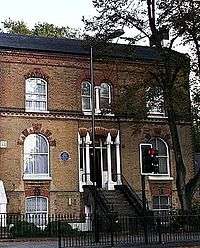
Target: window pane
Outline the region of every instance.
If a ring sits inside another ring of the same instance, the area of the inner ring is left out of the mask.
[[[46,198],[40,197],[38,197],[37,200],[37,212],[40,212],[47,211],[47,202]]]
[[[157,144],[156,148],[158,151],[158,155],[161,156],[167,156],[167,149],[165,143],[159,139],[157,139]]]
[[[48,156],[46,155],[35,155],[35,168],[34,173],[37,174],[47,174],[48,172]]]
[[[91,108],[91,99],[87,97],[82,97],[82,108],[85,110],[90,110]]]
[[[100,92],[100,96],[103,97],[108,97],[109,99],[109,85],[105,83],[102,83],[101,85]]]
[[[103,109],[109,109],[110,108],[109,99],[110,98],[102,98],[101,96],[100,101],[100,108]]]
[[[159,174],[168,174],[167,167],[167,158],[160,158],[162,157],[158,158],[159,160]]]
[[[90,96],[91,94],[91,84],[88,82],[83,82],[82,85],[82,96]]]
[[[30,212],[28,213],[32,212],[35,212],[36,210],[36,198],[32,197],[34,198],[30,198],[26,199],[26,212]]]
[[[27,154],[24,156],[25,166],[25,173],[30,174],[32,174],[34,169],[33,170],[34,166],[34,156],[32,155]]]
[[[37,135],[36,138],[37,151],[40,153],[47,153],[48,151],[48,146],[46,141],[44,137]]]

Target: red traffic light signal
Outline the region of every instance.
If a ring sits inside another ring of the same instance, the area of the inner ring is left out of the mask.
[[[156,157],[158,154],[158,150],[153,148],[150,148],[148,151],[148,155],[152,157]]]

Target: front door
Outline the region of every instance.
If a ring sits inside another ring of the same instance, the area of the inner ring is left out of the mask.
[[[101,165],[102,161],[101,154],[101,150],[97,148],[95,150],[95,165],[92,163],[94,163],[93,158],[93,154],[94,153],[90,152],[90,168],[91,180],[92,182],[96,182],[96,184],[97,188],[101,188],[102,186],[102,178]]]

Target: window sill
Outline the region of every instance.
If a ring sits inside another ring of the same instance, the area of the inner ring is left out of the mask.
[[[163,113],[149,113],[147,117],[150,118],[158,118],[167,119],[168,117]]]
[[[25,112],[30,113],[49,113],[49,111],[45,110],[25,110]]]
[[[52,177],[48,176],[49,175],[37,174],[39,175],[33,174],[34,175],[30,174],[24,174],[23,179],[24,180],[50,180],[48,181],[52,180]]]
[[[111,113],[109,113],[95,112],[95,116],[114,116],[114,114],[110,112]],[[92,115],[92,112],[90,111],[83,111],[84,116],[85,115],[90,115],[88,116]]]
[[[154,176],[153,174],[152,176],[148,176],[148,180],[156,180],[154,181],[159,180],[166,180],[171,181],[175,178],[168,176],[170,175],[156,175]]]

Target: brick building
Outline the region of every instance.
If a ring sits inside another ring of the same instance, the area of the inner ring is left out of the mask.
[[[83,196],[84,186],[92,184],[95,179],[92,158],[91,116],[92,106],[92,86],[90,80],[90,49],[84,45],[82,41],[19,36],[8,34],[0,34],[0,82],[1,86],[0,97],[0,158],[1,200],[2,208],[1,212],[5,211],[4,207],[7,203],[7,212],[22,213],[66,213],[77,214],[84,211],[86,203]],[[96,171],[97,175],[96,184],[98,188],[115,191],[115,185],[122,185],[125,179],[132,186],[137,193],[141,194],[140,167],[140,144],[148,143],[159,150],[159,174],[146,176],[146,193],[150,208],[165,210],[177,206],[177,197],[175,185],[176,172],[173,149],[166,115],[162,103],[162,96],[153,103],[146,102],[143,93],[137,95],[142,105],[150,104],[149,111],[147,117],[141,121],[132,116],[115,114],[117,107],[117,96],[123,86],[132,84],[142,88],[146,82],[149,70],[154,70],[159,58],[155,50],[147,47],[134,47],[131,53],[127,46],[116,45],[115,51],[111,51],[107,58],[94,57],[95,107],[95,141]],[[192,164],[191,123],[181,119],[179,126],[179,131],[184,159],[188,167]],[[188,109],[189,92],[187,87],[183,106]],[[136,110],[140,113],[140,107]]]

